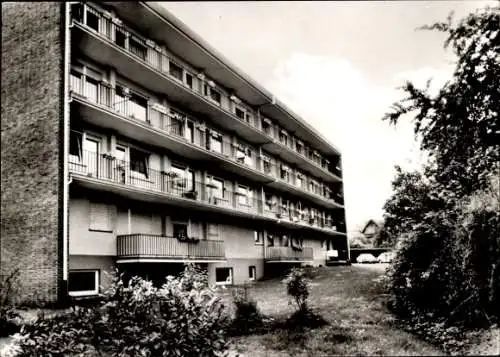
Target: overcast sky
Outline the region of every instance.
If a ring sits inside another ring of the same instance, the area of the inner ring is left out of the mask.
[[[476,8],[489,4],[496,5],[496,1],[471,1],[447,1],[296,2],[163,2],[164,6],[238,67],[258,81],[278,98],[317,129],[341,150],[343,156],[344,186],[348,230],[353,231],[370,218],[380,219],[383,213],[382,206],[391,193],[391,181],[394,176],[394,165],[398,164],[407,168],[418,167],[421,156],[413,137],[412,125],[408,123],[392,127],[380,119],[392,103],[403,96],[397,89],[407,78],[422,86],[431,76],[436,89],[448,79],[453,68],[451,51],[443,50],[444,35],[433,31],[414,31],[417,27],[446,19],[451,10],[459,18]]]

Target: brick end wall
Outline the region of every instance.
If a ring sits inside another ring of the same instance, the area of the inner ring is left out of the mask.
[[[18,267],[20,271],[18,291],[14,297],[19,302],[42,304],[57,302],[61,291],[62,267],[61,225],[62,201],[62,153],[63,105],[63,36],[64,4],[59,2],[12,2],[2,4],[1,143],[1,217],[0,274],[4,277]]]

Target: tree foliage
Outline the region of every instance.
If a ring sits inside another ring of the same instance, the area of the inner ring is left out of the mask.
[[[383,119],[395,124],[407,114],[414,114],[414,132],[421,140],[421,148],[429,154],[432,161],[428,168],[429,173],[447,190],[461,196],[482,188],[487,184],[487,177],[491,170],[500,160],[500,123],[499,119],[500,103],[500,7],[487,8],[476,11],[453,25],[451,14],[446,21],[421,28],[427,30],[437,30],[447,34],[445,48],[451,47],[457,58],[456,66],[452,77],[434,96],[429,93],[430,80],[424,89],[417,88],[412,82],[406,82],[402,88],[406,95],[404,99],[393,105],[392,111],[386,114]]]
[[[420,140],[422,150],[428,154],[429,159],[422,172],[405,172],[399,167],[393,182],[393,193],[384,206],[386,227],[389,233],[398,238],[396,258],[391,268],[390,285],[393,309],[406,317],[429,316],[443,318],[447,322],[457,322],[469,324],[500,319],[499,307],[500,281],[500,220],[499,193],[500,132],[500,7],[487,7],[470,14],[455,24],[451,14],[446,21],[421,28],[446,33],[445,48],[451,47],[457,59],[452,78],[434,95],[430,93],[430,80],[422,90],[409,81],[402,88],[406,97],[394,105],[383,119],[395,125],[406,117],[413,117],[415,134]]]

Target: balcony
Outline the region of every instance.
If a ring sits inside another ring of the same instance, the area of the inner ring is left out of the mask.
[[[305,185],[299,187],[278,178],[277,173],[279,169],[275,164],[269,164],[264,167],[262,158],[258,157],[254,151],[249,155],[246,150],[225,139],[213,137],[209,129],[198,124],[196,119],[172,108],[167,109],[155,103],[145,102],[139,105],[137,100],[130,96],[124,97],[118,94],[116,90],[107,84],[97,84],[93,86],[84,85],[81,80],[72,77],[70,90],[73,98],[72,107],[85,121],[98,126],[112,129],[124,135],[162,147],[181,154],[190,159],[200,161],[218,162],[221,167],[233,173],[260,183],[266,183],[275,188],[284,192],[292,191],[299,197],[329,208],[342,208],[340,203],[308,190]]]
[[[184,262],[185,261],[204,262],[221,261],[225,260],[225,252],[224,241],[214,240],[200,240],[196,242],[183,242],[176,238],[161,235],[145,234],[131,234],[127,235],[117,235],[117,254],[118,260],[123,262],[128,261],[168,260]]]
[[[313,260],[313,249],[310,247],[303,247],[299,249],[290,247],[266,247],[265,252],[265,258],[266,262],[272,263],[276,263],[283,262],[281,263],[300,262],[308,262]]]
[[[130,97],[122,97],[117,94],[115,89],[106,84],[99,84],[94,87],[86,86],[72,77],[71,85],[72,108],[84,121],[97,126],[114,130],[126,136],[182,154],[186,158],[199,161],[216,162],[225,170],[260,183],[266,183],[273,180],[268,176],[260,172],[257,168],[258,163],[256,157],[252,160],[242,160],[238,157],[236,147],[226,140],[221,141],[219,146],[213,139],[206,140],[208,129],[198,124],[196,119],[172,108],[168,109],[150,102],[139,105]]]
[[[238,117],[234,112],[231,97],[221,94],[221,99],[215,100],[208,94],[203,94],[202,86],[206,83],[211,83],[210,80],[200,79],[200,85],[194,85],[192,81],[188,84],[183,81],[183,74],[189,71],[179,66],[181,73],[170,70],[170,63],[177,67],[175,60],[166,55],[159,46],[145,38],[140,38],[121,24],[119,20],[109,18],[90,6],[86,5],[95,18],[94,23],[85,24],[81,16],[73,16],[72,42],[76,44],[81,53],[107,66],[115,68],[118,73],[126,74],[128,78],[142,86],[158,93],[164,93],[172,100],[197,112],[203,113],[220,126],[232,128],[247,141],[260,145],[266,145],[266,149],[287,161],[301,166],[313,175],[328,182],[338,182],[342,180],[339,169],[331,169],[298,151],[292,145],[291,139],[288,144],[283,143],[274,136],[264,131],[261,127],[260,117],[254,113],[251,120],[245,120]],[[199,78],[195,75],[190,74],[191,78],[196,78],[197,84]],[[120,41],[121,36],[130,40]]]
[[[240,192],[235,192],[224,189],[218,189],[209,182],[205,183],[179,176],[173,173],[151,169],[141,162],[134,163],[118,160],[109,154],[100,154],[83,150],[81,155],[70,155],[69,162],[69,170],[76,179],[82,182],[83,186],[94,189],[110,191],[134,199],[144,201],[149,194],[147,201],[166,203],[200,210],[213,211],[250,218],[257,218],[261,209],[261,200],[246,195]]]
[[[115,68],[118,73],[124,74],[128,78],[141,86],[157,93],[164,93],[172,100],[197,112],[203,113],[208,116],[221,127],[231,127],[241,135],[245,140],[259,144],[268,142],[269,138],[260,131],[257,120],[248,121],[239,119],[228,107],[209,95],[202,95],[202,86],[188,85],[182,81],[177,72],[170,70],[170,64],[176,62],[148,39],[140,38],[116,20],[105,17],[102,13],[90,6],[86,5],[95,18],[95,23],[88,25],[83,22],[83,17],[73,16],[72,41],[80,53],[104,65]],[[229,103],[229,99],[224,95],[224,103]],[[200,80],[202,84],[211,82],[208,80]],[[194,74],[193,78],[198,83],[198,78]],[[133,38],[133,46],[130,40],[120,40]]]
[[[304,154],[297,151],[289,144],[282,142],[277,139],[275,139],[271,142],[263,144],[263,148],[267,151],[279,157],[285,161],[300,167],[316,177],[330,183],[343,181],[340,176],[340,171],[336,170],[334,172],[330,171],[327,167],[316,162]]]

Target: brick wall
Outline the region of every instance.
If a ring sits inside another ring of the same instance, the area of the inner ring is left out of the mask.
[[[62,278],[61,216],[62,208],[62,140],[63,23],[64,5],[57,2],[12,2],[2,3],[2,7],[1,142],[1,213],[0,274],[7,275],[15,268],[20,268],[20,287],[16,300],[39,303],[49,303],[57,300]]]

